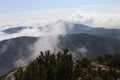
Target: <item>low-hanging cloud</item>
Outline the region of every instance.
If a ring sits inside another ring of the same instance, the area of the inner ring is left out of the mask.
[[[1,27],[10,26],[38,26],[42,24],[48,24],[57,20],[61,19],[69,21],[76,22],[83,24],[88,25],[95,27],[101,27],[114,28],[118,28],[120,25],[119,20],[120,22],[120,15],[119,17],[120,11],[120,6],[118,5],[85,5],[78,8],[71,8],[55,9],[42,10],[38,11],[24,12],[11,13],[5,14],[0,14],[0,19],[1,17],[0,24],[0,30],[1,28]]]
[[[38,40],[36,41],[30,49],[31,50],[33,51],[33,54],[32,54],[25,59],[21,58],[19,59],[15,62],[15,66],[19,66],[23,65],[21,66],[27,65],[25,64],[32,60],[36,58],[40,53],[40,51],[44,51],[43,52],[47,50],[50,50],[51,52],[52,53],[57,52],[61,49],[58,48],[59,38],[59,36],[62,35],[64,36],[66,34],[66,30],[64,22],[60,21],[59,21],[55,23],[53,23],[47,26],[40,30],[38,30],[40,31],[36,33],[36,31],[34,35],[37,34],[39,34],[36,36],[39,36]],[[32,33],[34,33],[33,31]]]
[[[86,53],[88,52],[87,48],[83,47],[82,47],[77,50],[77,51],[81,53],[83,57],[87,57],[87,54]]]
[[[46,31],[47,36],[41,37],[40,37],[36,43],[35,42],[33,49],[34,47],[33,51],[34,49],[34,55],[32,56],[38,56],[40,51],[44,51],[49,50],[52,52],[55,52],[61,49],[58,48],[59,38],[60,35],[65,35],[66,34],[66,30],[64,22],[60,21],[59,23],[59,21],[54,24],[49,25],[49,27]]]
[[[9,39],[23,36],[38,37],[50,35],[63,34],[65,34],[66,33],[65,26],[64,22],[60,21],[61,22],[57,21],[59,22],[52,23],[48,25],[44,26],[34,27],[30,28],[30,27],[24,29],[16,33],[11,34],[7,34],[7,33],[1,31],[0,34],[0,41],[7,39]]]
[[[33,37],[39,36],[43,34],[43,32],[41,32],[41,34],[37,28],[32,28],[31,30],[30,28],[24,29],[17,33],[13,33],[13,34],[8,34],[4,32],[0,32],[0,41],[2,41],[2,40],[11,39],[11,38],[22,37],[22,36],[33,36]],[[33,34],[33,33],[35,33]],[[40,33],[40,34],[39,33]]]

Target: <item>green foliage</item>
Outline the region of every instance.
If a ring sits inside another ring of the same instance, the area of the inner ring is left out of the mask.
[[[82,59],[77,61],[79,63],[80,67],[84,68],[88,68],[89,67],[91,62],[88,58],[85,57],[83,58]]]
[[[59,52],[59,55],[57,55],[57,72],[58,70],[57,76],[57,80],[71,80],[72,78],[72,72],[73,70],[72,71],[73,67],[72,55],[70,54],[68,54],[68,50],[66,50],[68,49],[64,50],[63,54]],[[63,74],[63,75],[62,76],[62,74]]]
[[[15,75],[14,73],[14,75],[16,79],[17,80],[21,80],[22,77],[21,77],[23,74],[23,69],[20,67],[17,71]]]
[[[40,55],[33,61],[27,65],[25,70],[24,70],[21,68],[19,68],[17,72],[14,74],[15,78],[15,80],[115,80],[120,79],[119,60],[120,62],[119,55],[108,55],[104,57],[100,57],[94,60],[94,61],[90,60],[89,59],[85,57],[79,60],[75,61],[72,60],[72,56],[66,48],[63,52],[59,52],[55,54],[51,54],[50,51],[42,52],[40,52]],[[97,65],[91,65],[91,63],[96,63],[94,62],[96,61],[101,64],[105,64],[103,65],[108,67],[107,68],[98,66],[96,68],[95,66]],[[105,68],[106,70],[102,69]]]
[[[63,51],[63,54],[62,52],[58,52],[58,54],[57,55],[49,53],[51,52],[49,51],[44,52],[46,53],[40,52],[40,53],[39,57],[35,58],[37,59],[28,64],[25,70],[26,71],[19,71],[18,69],[19,73],[15,73],[15,79],[18,80],[70,80],[72,79],[73,63],[72,59],[72,55],[68,53],[68,50],[67,49]]]
[[[97,58],[96,60],[103,64],[108,66],[111,67],[115,68],[120,69],[120,55],[118,54],[114,54],[116,55],[105,55],[107,56]]]

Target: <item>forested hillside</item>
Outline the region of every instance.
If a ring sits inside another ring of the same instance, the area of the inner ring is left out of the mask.
[[[76,60],[81,58],[86,55],[88,57],[92,59],[97,57],[102,56],[109,54],[116,54],[114,53],[120,54],[120,40],[115,38],[108,38],[96,36],[91,35],[87,34],[72,34],[64,36],[59,36],[59,40],[57,45],[56,43],[57,48],[61,49],[68,48],[73,56],[74,59]],[[26,59],[27,58],[32,54],[34,54],[34,51],[31,50],[31,47],[33,47],[34,43],[39,39],[35,37],[19,37],[17,38],[1,41],[0,42],[0,71],[0,75],[2,75],[8,73],[8,72],[16,67],[15,64],[16,61],[22,58],[22,59]],[[42,36],[40,39],[41,40]],[[40,44],[35,44],[38,45]],[[23,66],[22,64],[21,66]],[[53,39],[54,41],[54,38]]]
[[[52,53],[49,51],[44,52],[40,52],[40,54],[36,59],[31,62],[24,68],[21,67],[16,70],[13,75],[12,77],[13,78],[9,77],[10,79],[8,80],[12,80],[14,77],[15,79],[16,80],[119,80],[120,78],[120,55],[118,54],[111,55],[107,55],[103,57],[99,57],[93,60],[94,59],[89,59],[86,57],[83,58],[75,61],[72,58],[72,56],[66,48],[63,52],[53,53]],[[0,80],[6,80],[9,79],[4,76],[0,78]]]

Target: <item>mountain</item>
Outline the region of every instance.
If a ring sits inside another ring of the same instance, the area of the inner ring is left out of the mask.
[[[14,64],[17,59],[23,58],[23,59],[29,56],[32,52],[33,51],[30,51],[29,47],[33,45],[32,44],[36,41],[36,38],[32,37],[20,37],[18,38],[6,40],[0,42],[0,75],[6,73],[6,72],[11,70],[11,69],[15,68]]]
[[[84,33],[80,34],[73,34],[60,37],[60,42],[59,47],[63,48],[61,47],[65,46],[64,47],[69,49],[71,51],[75,53],[76,53],[76,54],[79,59],[81,55],[82,57],[84,54],[90,58],[94,58],[100,56],[102,56],[108,54],[120,53],[120,49],[119,51],[120,45],[120,40],[116,38],[101,37],[87,34],[83,34]]]
[[[119,38],[120,36],[120,29],[108,29],[104,28],[100,27],[102,28],[98,27],[96,28],[92,27],[77,23],[72,23],[64,22],[64,23],[66,26],[66,30],[67,34],[77,34],[82,33],[94,35],[104,37],[110,37]]]
[[[12,27],[14,28],[9,28],[5,30],[1,31],[7,34],[11,34],[20,32],[22,30],[28,28],[26,27]]]
[[[60,20],[55,23],[54,24],[54,25],[59,23],[64,24],[66,32],[66,34],[77,34],[81,33],[93,35],[97,36],[106,37],[119,38],[120,38],[120,29],[109,29],[101,27],[96,27],[98,28],[93,27],[78,23],[73,22],[69,22],[61,20]],[[49,26],[48,24],[47,26]]]
[[[53,25],[60,24],[64,24],[64,28],[66,32],[66,34],[77,34],[82,33],[94,35],[103,37],[107,37],[120,38],[120,29],[113,29],[99,28],[101,27],[96,28],[92,27],[77,23],[73,23],[64,21],[58,21],[52,24]],[[33,29],[37,28],[36,29],[41,32],[42,30],[42,32],[46,31],[50,32],[48,31],[51,31],[51,25],[46,25],[43,27],[39,26],[41,27],[33,27],[35,28],[31,27],[19,27],[9,28],[5,30],[1,31],[8,34],[18,33],[23,30],[26,29],[30,28],[30,29],[34,28]],[[57,26],[60,27],[62,26]],[[26,36],[28,35],[23,35]]]
[[[19,27],[12,27],[1,31],[7,34],[11,34],[18,33],[23,30],[26,29],[32,29],[34,27],[23,27],[17,26]]]
[[[72,23],[63,21],[59,21],[55,23],[52,24],[55,25],[59,23],[62,24],[60,23],[64,24],[64,28],[66,31],[66,35],[64,36],[60,35],[59,38],[59,42],[57,46],[57,47],[61,49],[66,48],[68,48],[74,56],[73,58],[76,59],[78,59],[84,56],[88,57],[89,58],[94,58],[99,56],[103,56],[107,54],[113,54],[117,53],[120,54],[120,29],[113,29],[99,28],[95,28],[81,24],[76,23]],[[15,62],[19,59],[23,59],[23,60],[29,57],[33,52],[30,48],[34,46],[32,45],[37,42],[38,37],[34,37],[30,36],[32,37],[19,37],[13,38],[6,40],[0,41],[0,75],[4,74],[9,71],[15,67]],[[13,34],[21,32],[22,30],[29,29],[35,29],[32,27],[16,27],[12,28],[9,28],[2,31],[3,32],[10,35],[11,34]],[[48,34],[49,30],[49,28],[52,32],[50,25],[46,25],[43,27],[36,27],[36,29],[39,29],[35,31],[42,31],[43,34],[46,30]],[[26,34],[23,36],[27,36]],[[31,31],[34,32],[34,31],[35,30]],[[42,46],[44,47],[43,44]],[[60,25],[59,27],[61,27]]]
[[[98,36],[105,37],[119,38],[120,36],[120,29],[113,29],[99,28],[91,28],[91,29],[84,31],[81,33],[85,33]]]
[[[78,59],[84,56],[86,56],[90,58],[94,58],[99,56],[103,56],[107,54],[113,54],[118,53],[119,55],[120,51],[120,40],[116,38],[108,38],[97,36],[86,34],[67,34],[66,36],[62,36],[62,34],[59,38],[60,42],[59,40],[58,48],[64,49],[62,48],[67,48],[73,53],[74,57],[74,59]],[[37,40],[37,37],[20,37],[12,39],[1,41],[0,42],[0,65],[1,63],[0,68],[0,75],[4,74],[9,71],[15,67],[17,67],[14,65],[17,60],[22,58],[23,60],[30,56],[33,52],[31,49],[30,51],[30,49]],[[43,46],[42,44],[41,46]]]

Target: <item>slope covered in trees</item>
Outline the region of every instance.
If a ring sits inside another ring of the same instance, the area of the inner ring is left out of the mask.
[[[46,51],[45,53],[41,52],[39,56],[33,61],[27,65],[25,69],[19,68],[17,72],[15,72],[14,77],[15,75],[15,80],[116,80],[120,79],[120,59],[120,55],[116,54],[117,55],[108,55],[104,57],[100,57],[94,60],[89,60],[89,59],[85,57],[79,60],[75,61],[72,60],[72,56],[68,51],[67,49],[62,52],[58,52],[57,54],[51,54],[50,51]]]
[[[120,40],[115,38],[110,38],[95,36],[87,34],[69,34],[71,35],[60,36],[58,42],[59,43],[55,45],[60,49],[67,48],[72,52],[72,55],[76,55],[78,56],[73,56],[76,60],[82,57],[83,57],[83,53],[84,53],[88,56],[87,57],[91,58],[95,58],[101,56],[103,56],[109,54],[120,53]],[[17,38],[1,41],[0,42],[0,76],[6,74],[17,66],[15,65],[16,61],[22,58],[22,59],[26,59],[27,58],[32,54],[34,53],[33,49],[30,48],[35,46],[34,45],[38,39],[39,38],[33,37],[19,37]],[[45,37],[41,37],[41,39],[43,38]],[[39,39],[40,41],[40,38]],[[46,42],[46,39],[45,40]]]

